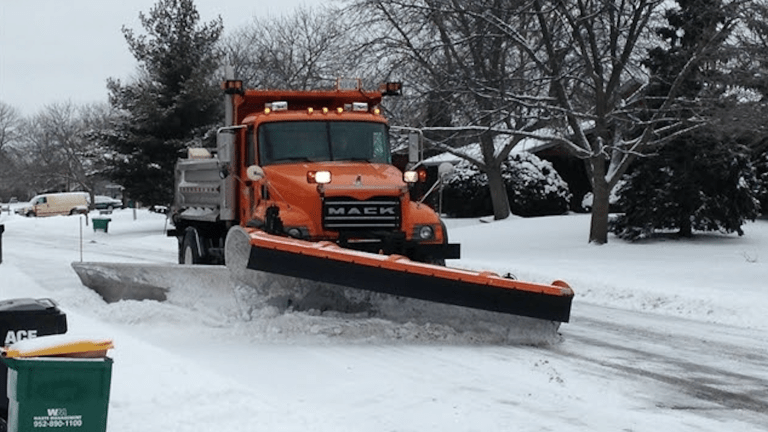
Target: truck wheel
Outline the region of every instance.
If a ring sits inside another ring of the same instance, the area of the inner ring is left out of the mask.
[[[439,258],[427,255],[424,260],[425,263],[430,264],[441,266],[446,266],[445,258]],[[442,220],[440,221],[443,235],[443,243],[448,245],[448,235],[447,228],[444,222]]]
[[[446,266],[446,263],[444,258],[427,257],[425,261],[426,263],[441,266]]]
[[[181,243],[179,258],[179,263],[188,265],[197,264],[203,264],[203,258],[198,241],[199,237],[194,229],[188,228]]]

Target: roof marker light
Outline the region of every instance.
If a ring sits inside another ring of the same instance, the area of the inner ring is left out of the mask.
[[[274,111],[284,111],[288,109],[288,102],[286,101],[276,101],[274,102],[267,103],[266,102],[265,107],[269,108]]]

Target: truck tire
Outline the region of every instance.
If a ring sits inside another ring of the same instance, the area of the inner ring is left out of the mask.
[[[432,256],[427,256],[424,262],[430,264],[441,266],[446,266],[445,258],[441,257],[439,258]],[[445,224],[442,220],[440,221],[443,235],[443,243],[447,245],[449,241],[448,238],[448,232]]]
[[[446,266],[446,262],[444,258],[429,257],[424,261],[428,264],[430,264],[440,266]]]
[[[202,244],[201,240],[197,232],[194,228],[187,228],[180,246],[179,255],[179,264],[188,264],[186,265],[200,264],[204,264],[203,254],[201,250]]]

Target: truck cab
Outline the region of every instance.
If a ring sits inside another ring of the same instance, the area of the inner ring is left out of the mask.
[[[379,106],[382,96],[399,92],[399,87],[391,84],[376,91],[364,91],[359,84],[353,88],[309,91],[243,90],[240,81],[226,81],[223,86],[227,94],[227,125],[220,130],[216,155],[191,155],[177,164],[177,191],[172,216],[180,246],[180,261],[221,262],[220,250],[228,226],[237,225],[259,229],[271,234],[288,236],[313,242],[332,241],[346,248],[384,254],[400,254],[419,261],[437,263],[459,256],[459,247],[448,243],[445,227],[436,213],[427,205],[409,199],[409,184],[419,179],[415,171],[403,172],[392,165],[387,121]]]

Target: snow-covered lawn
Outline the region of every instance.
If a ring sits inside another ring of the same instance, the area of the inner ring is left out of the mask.
[[[462,243],[462,259],[448,265],[513,273],[519,278],[544,282],[566,279],[576,292],[571,323],[561,326],[566,341],[558,348],[539,348],[491,343],[437,326],[398,324],[357,316],[262,312],[245,315],[236,307],[226,309],[220,304],[181,305],[150,301],[107,304],[80,283],[70,266],[71,261],[176,262],[176,239],[165,237],[165,215],[127,209],[112,212],[108,233],[96,232],[80,217],[27,218],[3,212],[3,261],[0,265],[0,298],[47,297],[55,299],[67,315],[70,335],[113,338],[116,347],[109,354],[115,360],[109,410],[109,432],[214,430],[219,431],[485,431],[490,430],[555,431],[683,431],[766,430],[768,416],[718,406],[680,410],[675,386],[600,366],[611,354],[607,350],[579,348],[586,339],[600,337],[581,324],[594,319],[648,325],[658,318],[657,332],[680,321],[693,323],[691,340],[707,341],[713,328],[727,329],[716,341],[728,340],[728,334],[760,334],[768,328],[768,220],[746,224],[744,236],[701,234],[692,240],[657,239],[632,245],[613,238],[607,246],[587,245],[589,215],[574,215],[484,223],[474,220],[447,220],[451,241]],[[733,335],[733,345],[763,357],[768,349],[766,339],[742,340]],[[737,371],[761,386],[768,378],[756,369]],[[711,360],[702,353],[699,364]]]
[[[577,302],[583,302],[753,328],[768,329],[768,220],[763,219],[744,225],[745,235],[710,233],[698,233],[693,239],[681,240],[671,237],[628,243],[611,236],[607,245],[587,244],[589,228],[589,214],[542,218],[513,218],[489,224],[482,224],[467,220],[447,220],[451,239],[463,243],[461,266],[490,268],[501,273],[511,272],[521,279],[546,282],[559,278],[567,281],[576,290]]]

